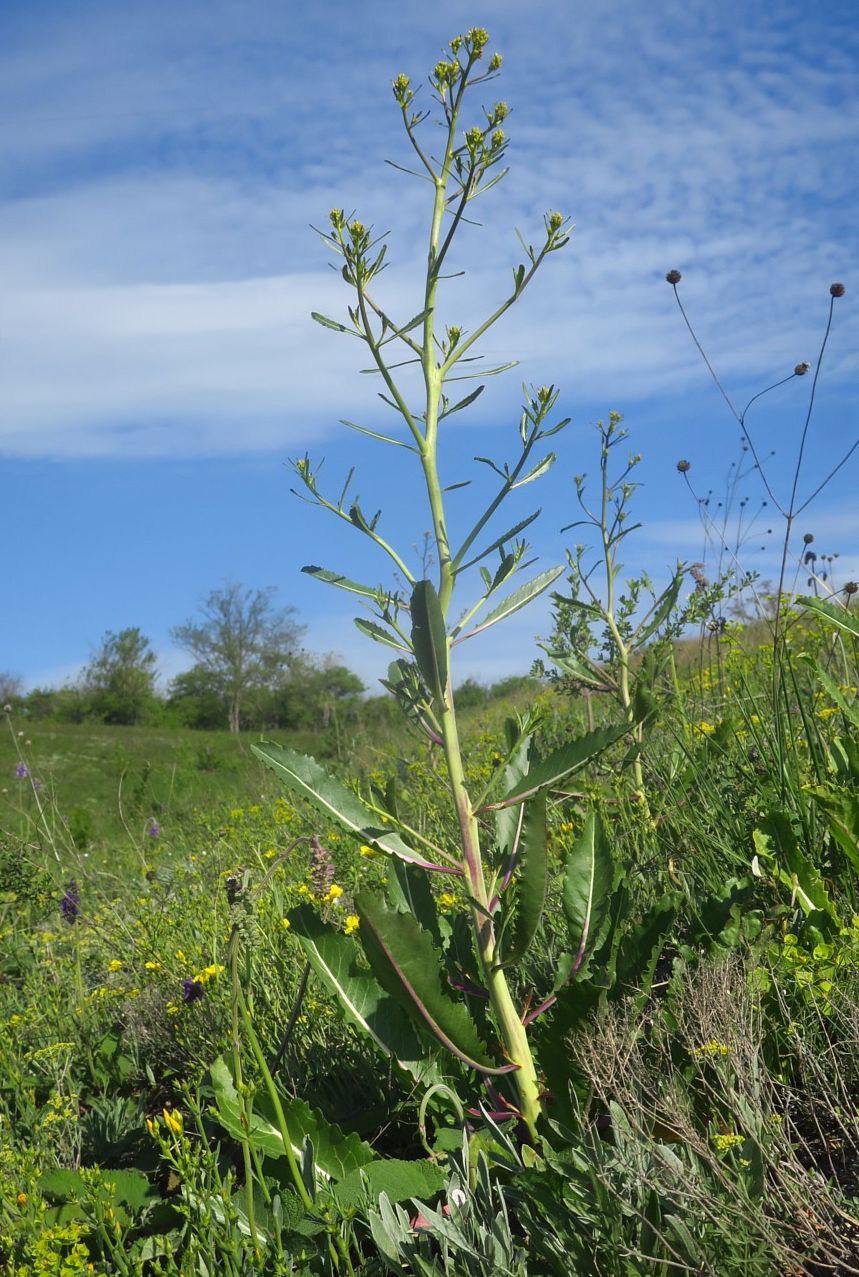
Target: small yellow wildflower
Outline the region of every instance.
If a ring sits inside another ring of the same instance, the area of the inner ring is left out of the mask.
[[[291,927],[291,923],[289,917],[283,917],[281,920],[281,924],[284,929],[288,929]]]
[[[302,883],[296,888],[297,894],[303,898],[308,898],[312,896],[311,888],[306,883]]]
[[[185,953],[182,949],[177,949],[175,952],[175,957],[178,961],[183,962],[187,961]]]
[[[713,734],[716,729],[714,725],[706,721],[702,721],[697,724],[696,729],[700,734],[707,735]]]
[[[343,888],[333,882],[328,890],[322,898],[322,904],[331,904],[337,901],[343,894]]]
[[[817,712],[817,716],[821,719],[824,720],[828,719],[838,713],[837,707],[825,707]]]
[[[359,929],[360,921],[358,915],[351,914],[347,916],[345,923],[345,934],[350,935]]]
[[[144,965],[144,969],[151,972],[155,972],[161,970],[161,964],[158,962],[149,960]]]
[[[120,959],[113,959],[108,962],[107,966],[107,970],[113,974],[122,970],[123,964]]]
[[[756,714],[752,714],[750,717],[750,722],[754,725],[760,725],[760,717]]]
[[[183,1127],[183,1120],[180,1110],[170,1111],[164,1108],[163,1113],[165,1123],[170,1131],[174,1134],[178,1135],[182,1133]]]
[[[169,1003],[166,1007],[167,1014],[171,1016],[175,1016],[179,1014],[180,1008],[178,1004],[174,1003]]]
[[[205,985],[224,971],[224,966],[220,964],[211,964],[198,973],[194,975],[193,979],[197,983]]]
[[[145,1121],[146,1128],[151,1138],[157,1138],[157,1124],[150,1118],[146,1118]]]
[[[359,854],[363,857],[368,858],[372,858],[380,854],[373,847],[367,844],[362,844],[359,849]]]
[[[744,1143],[744,1137],[736,1133],[727,1133],[723,1134],[717,1133],[712,1136],[712,1143],[718,1152],[725,1152]]]
[[[22,1191],[18,1193],[16,1200],[19,1207],[24,1208],[27,1204],[28,1200],[28,1194]]]
[[[452,892],[444,891],[438,896],[438,906],[442,912],[449,912],[456,904],[456,897]]]
[[[694,1049],[694,1054],[698,1057],[716,1057],[714,1056],[726,1057],[730,1051],[730,1047],[726,1044],[715,1040],[711,1040]]]

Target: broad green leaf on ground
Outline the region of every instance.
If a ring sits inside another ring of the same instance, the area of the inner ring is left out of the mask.
[[[516,876],[513,900],[513,918],[507,929],[510,939],[504,947],[502,967],[518,962],[526,954],[536,936],[544,910],[548,882],[546,796],[544,792],[525,802],[516,861]]]
[[[279,776],[291,791],[304,797],[320,812],[333,820],[362,842],[388,854],[429,869],[450,873],[459,873],[458,867],[434,864],[407,846],[399,834],[380,824],[378,817],[347,787],[324,770],[313,758],[270,742],[251,745],[252,752]]]
[[[484,809],[492,809],[518,802],[542,790],[551,788],[590,759],[624,735],[628,730],[624,724],[599,728],[561,747],[542,759],[536,757],[532,760],[527,772],[498,802],[486,804]]]
[[[500,1073],[509,1071],[510,1066],[499,1068],[493,1066],[471,1015],[463,1002],[455,1000],[445,991],[443,960],[431,937],[411,915],[392,911],[383,902],[367,893],[361,893],[355,900],[360,922],[359,935],[371,968],[383,986],[415,1020],[453,1054],[481,1072]]]
[[[582,832],[567,856],[564,873],[562,902],[569,929],[570,946],[573,953],[573,972],[580,969],[588,949],[592,947],[608,914],[613,884],[614,863],[610,846],[599,814],[592,810],[588,815]]]
[[[386,1055],[393,1056],[401,1066],[420,1078],[425,1078],[428,1064],[422,1061],[428,1053],[426,1044],[420,1040],[410,1019],[395,1000],[384,990],[374,976],[357,966],[355,942],[330,924],[324,922],[310,905],[302,905],[290,912],[291,934],[295,936],[318,978],[338,999],[347,1018],[370,1036]]]
[[[338,1182],[333,1194],[341,1208],[356,1206],[368,1196],[374,1204],[383,1192],[393,1201],[400,1202],[416,1197],[430,1197],[443,1188],[447,1177],[439,1167],[427,1160],[403,1160],[385,1158],[371,1163]]]
[[[292,1148],[296,1156],[300,1157],[305,1139],[309,1137],[313,1144],[316,1167],[325,1179],[341,1179],[376,1159],[373,1150],[353,1132],[347,1134],[310,1107],[304,1100],[280,1096]],[[258,1152],[265,1156],[276,1158],[285,1155],[283,1139],[266,1097],[259,1093],[255,1098],[254,1110],[246,1131],[241,1122],[239,1100],[232,1075],[223,1057],[218,1057],[210,1071],[216,1114],[222,1126],[237,1140],[247,1137]]]
[[[432,583],[427,580],[420,580],[414,585],[410,605],[412,624],[411,638],[418,667],[439,708],[443,705],[448,681],[448,640],[443,616],[438,596]]]

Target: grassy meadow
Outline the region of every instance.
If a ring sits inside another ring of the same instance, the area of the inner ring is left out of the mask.
[[[562,947],[565,865],[597,811],[622,890],[601,949],[533,1025],[546,1108],[540,1149],[522,1142],[502,1078],[484,1083],[460,1060],[428,1047],[419,1066],[397,1063],[344,1012],[318,971],[323,925],[354,949],[350,976],[365,968],[355,901],[369,887],[395,897],[401,882],[391,860],[286,790],[251,751],[251,737],[138,728],[59,727],[10,719],[0,754],[4,793],[0,853],[0,1212],[0,1258],[7,1273],[387,1272],[444,1273],[846,1273],[857,1270],[857,812],[855,639],[818,618],[790,632],[790,691],[776,722],[772,708],[772,644],[746,645],[738,628],[700,640],[700,661],[685,659],[673,687],[666,683],[644,747],[644,791],[632,787],[622,739],[550,792],[547,909],[513,989],[527,1008],[551,987]],[[401,820],[438,844],[453,836],[441,751],[408,733],[397,743],[357,728],[353,742],[299,739],[280,744],[315,749],[362,794],[398,782]],[[431,927],[486,1039],[490,1040],[463,925],[469,904],[460,880],[436,876]],[[580,737],[587,724],[583,696],[560,682],[528,698],[544,756]],[[462,716],[469,784],[477,789],[503,764],[497,726],[526,708],[500,702]],[[286,1112],[311,1200],[296,1192],[274,1101]],[[613,713],[604,696],[586,710],[599,724]]]

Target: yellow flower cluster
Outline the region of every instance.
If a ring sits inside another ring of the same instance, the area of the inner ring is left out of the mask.
[[[732,1133],[717,1133],[712,1136],[712,1143],[718,1152],[726,1152],[744,1143],[744,1137],[739,1134],[731,1132]]]
[[[193,976],[194,982],[203,985],[214,979],[224,971],[224,966],[220,964],[211,964]]]
[[[699,1058],[708,1057],[726,1057],[730,1051],[730,1047],[726,1044],[715,1040],[711,1040],[694,1049],[694,1055]]]
[[[326,905],[335,903],[343,894],[343,888],[333,882],[328,890],[322,898],[322,903]]]
[[[438,905],[440,910],[444,913],[450,912],[456,904],[457,900],[456,896],[451,891],[443,891],[438,898]]]
[[[706,721],[701,721],[696,726],[696,730],[703,735],[709,735],[714,733],[716,729],[714,725]]]
[[[351,914],[346,917],[344,930],[346,935],[351,935],[358,930],[360,923],[359,915]]]

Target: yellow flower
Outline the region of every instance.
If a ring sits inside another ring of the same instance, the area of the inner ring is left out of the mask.
[[[350,913],[345,920],[345,934],[350,935],[357,931],[360,924],[360,920],[358,916]]]
[[[451,891],[443,891],[438,898],[438,904],[442,912],[447,912],[455,906],[456,902],[456,897]]]
[[[714,725],[706,721],[702,721],[697,724],[696,730],[703,735],[709,735],[715,732],[716,729]]]
[[[337,901],[343,894],[343,889],[336,884],[333,883],[322,898],[322,904],[331,904]]]
[[[24,1208],[27,1204],[28,1200],[28,1194],[22,1191],[18,1193],[17,1198],[17,1203],[19,1207]]]
[[[157,962],[153,961],[147,961],[144,965],[144,969],[151,972],[155,972],[161,970],[161,964]]]
[[[760,717],[756,714],[752,714],[750,717],[750,722],[754,725],[760,725]]]
[[[838,713],[837,707],[827,707],[818,711],[817,715],[820,719],[824,720],[828,719]]]
[[[728,1055],[730,1051],[730,1047],[726,1044],[715,1040],[711,1040],[694,1049],[694,1054],[699,1057],[712,1057],[719,1056],[724,1057]]]
[[[109,972],[114,973],[121,971],[124,963],[117,959],[108,961],[107,968]]]
[[[181,962],[187,961],[185,953],[182,949],[177,949],[175,952],[175,958]]]
[[[369,858],[376,857],[379,853],[373,847],[367,844],[362,844],[359,849],[359,853],[362,857]]]
[[[146,1118],[145,1121],[146,1128],[149,1134],[153,1138],[157,1138],[157,1124],[150,1118]]]
[[[281,920],[281,924],[284,929],[288,929],[291,927],[291,923],[289,917],[283,917]]]
[[[224,966],[219,964],[211,964],[195,975],[193,978],[195,982],[205,985],[224,971]]]
[[[166,1009],[167,1014],[171,1016],[175,1016],[179,1014],[180,1010],[179,1005],[175,1003],[167,1004]]]
[[[302,883],[296,888],[297,894],[303,898],[307,898],[311,897],[312,893],[309,886],[305,883]]]
[[[163,1114],[165,1123],[170,1131],[174,1134],[178,1135],[182,1133],[183,1127],[183,1122],[181,1112],[177,1110],[171,1112],[164,1107]]]
[[[712,1135],[712,1142],[717,1151],[724,1152],[744,1143],[744,1136],[734,1133],[717,1134]]]
[[[270,860],[274,859],[277,854],[276,848],[270,848],[264,853],[265,859]]]

